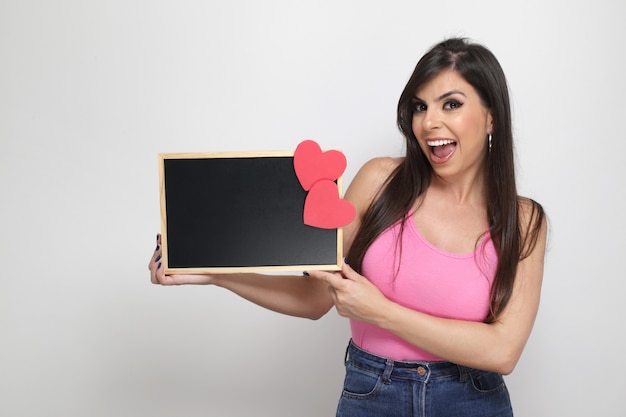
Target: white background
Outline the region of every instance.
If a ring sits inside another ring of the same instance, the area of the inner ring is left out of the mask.
[[[497,55],[508,77],[513,103],[520,192],[543,203],[550,217],[551,232],[542,303],[536,326],[518,367],[507,379],[518,417],[589,416],[624,416],[625,319],[624,285],[624,155],[626,3],[620,0],[572,1],[325,1],[1,0],[0,15],[0,416],[23,417],[178,416],[332,416],[340,393],[348,325],[334,310],[318,322],[280,316],[249,304],[226,291],[211,287],[164,288],[151,285],[146,267],[159,229],[157,153],[164,152],[291,150],[303,139],[315,139],[324,149],[341,149],[348,158],[346,185],[365,161],[378,155],[401,155],[403,141],[395,126],[395,107],[400,93],[419,57],[433,44],[449,36],[465,35],[488,46]]]

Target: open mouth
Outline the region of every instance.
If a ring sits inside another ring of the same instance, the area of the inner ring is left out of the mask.
[[[447,139],[442,139],[440,140],[429,140],[425,143],[430,147],[431,152],[431,156],[434,162],[442,163],[448,160],[456,150],[457,142],[453,140]]]

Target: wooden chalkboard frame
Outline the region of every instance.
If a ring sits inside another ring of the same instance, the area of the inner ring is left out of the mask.
[[[274,191],[271,180],[268,184],[251,184],[253,194],[259,187],[272,189],[266,198],[257,198],[255,204],[272,202],[266,209],[265,205],[258,209],[270,217],[266,224],[272,224],[281,213],[272,214],[271,210],[277,201],[283,201],[285,195],[290,195],[288,206],[297,207],[302,199],[300,211],[283,217],[302,216],[306,191],[302,189],[293,169],[293,151],[263,151],[253,152],[162,153],[158,155],[159,165],[162,259],[166,274],[208,274],[246,272],[281,272],[315,270],[340,270],[343,260],[343,229],[321,229],[292,222],[288,233],[281,232],[278,236],[290,240],[288,245],[266,255],[269,259],[242,261],[237,260],[225,261],[212,259],[212,254],[218,251],[224,251],[224,258],[230,258],[234,251],[223,247],[223,241],[242,240],[236,248],[253,247],[245,253],[254,253],[265,250],[258,245],[268,246],[261,238],[255,248],[255,237],[244,234],[239,230],[235,239],[220,226],[198,226],[207,230],[197,231],[188,224],[188,220],[194,223],[193,216],[208,218],[196,210],[188,216],[179,214],[192,206],[196,208],[202,206],[211,212],[211,207],[219,207],[219,213],[238,212],[245,204],[237,202],[241,195],[233,192],[231,197],[219,197],[217,189],[223,192],[234,187],[249,187],[241,182],[240,167],[249,170],[246,177],[252,181],[270,174],[281,175],[275,179],[283,187]],[[204,192],[195,192],[196,185],[187,184],[202,181],[202,176],[214,187],[208,191],[222,201],[226,201],[225,205],[207,200],[207,204],[202,205]],[[191,235],[206,249],[196,254],[192,261],[184,260],[188,252],[196,253],[195,242],[186,243],[187,235]],[[218,184],[213,184],[214,174],[224,171]],[[197,235],[214,233],[213,242]],[[188,198],[193,203],[185,205],[178,201],[182,198]],[[336,181],[341,196],[342,190],[342,177]],[[188,181],[183,180],[185,175],[193,177]],[[279,240],[270,237],[271,245]],[[278,174],[274,172],[274,166],[279,167]],[[283,253],[291,253],[283,260]],[[285,222],[281,217],[281,229]],[[189,247],[189,251],[185,252],[185,247]]]

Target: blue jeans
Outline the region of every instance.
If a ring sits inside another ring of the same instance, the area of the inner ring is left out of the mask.
[[[351,340],[346,353],[346,374],[343,391],[337,408],[337,417],[513,417],[509,395],[502,376],[493,372],[478,370],[461,366],[448,362],[400,362],[374,355],[359,348]]]

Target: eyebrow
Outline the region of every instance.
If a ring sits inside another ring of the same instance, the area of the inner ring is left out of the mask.
[[[459,90],[452,90],[443,94],[435,99],[435,102],[438,102],[450,96],[455,94],[459,94],[467,98],[466,94]],[[414,97],[415,100],[423,101],[424,100],[420,99],[416,94]]]

